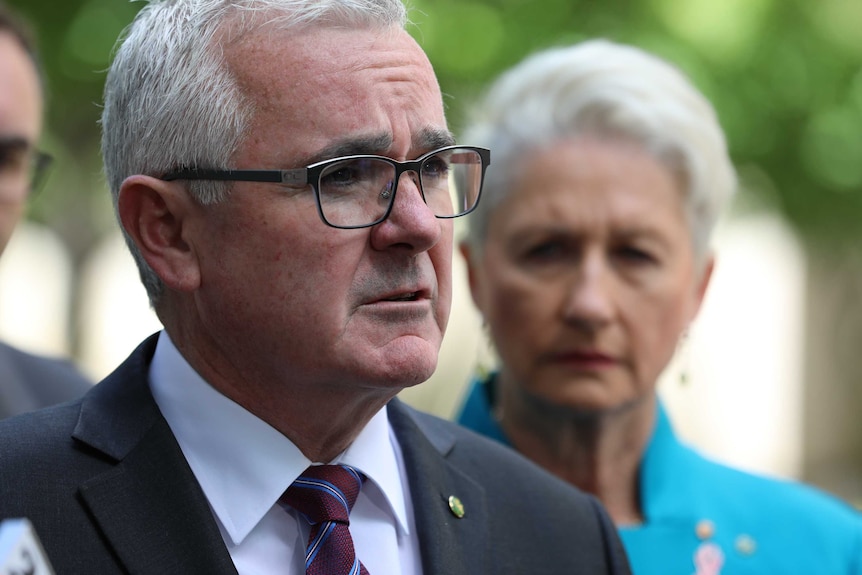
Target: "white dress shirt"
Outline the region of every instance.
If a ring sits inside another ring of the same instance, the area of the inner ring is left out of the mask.
[[[150,370],[150,386],[155,399],[210,504],[227,548],[240,575],[304,575],[304,554],[310,526],[298,513],[281,508],[276,501],[288,487],[311,463],[289,439],[265,422],[217,391],[200,377],[181,355],[164,330],[160,335]],[[381,409],[366,426],[349,448],[332,462],[353,465],[367,476],[350,516],[350,529],[358,557],[372,575],[421,575],[421,562],[407,477],[400,448],[389,424],[386,409]]]

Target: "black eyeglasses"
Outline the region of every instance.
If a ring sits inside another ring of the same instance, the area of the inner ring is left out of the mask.
[[[390,214],[401,174],[410,171],[418,175],[418,185],[424,200],[437,218],[453,218],[469,214],[478,204],[486,169],[490,162],[490,149],[470,146],[448,146],[428,153],[415,160],[402,162],[378,155],[354,155],[317,162],[304,168],[285,170],[240,170],[182,169],[165,174],[160,179],[168,181],[179,180],[203,180],[265,182],[276,183],[292,187],[311,185],[314,189],[319,215],[326,224],[335,228],[350,229],[369,227],[384,221]]]
[[[30,194],[34,194],[40,190],[44,182],[47,178],[48,171],[53,162],[53,157],[49,154],[45,152],[37,150],[31,162],[29,185]]]
[[[6,139],[0,138],[0,192],[6,194],[11,193],[17,196],[35,192],[41,187],[52,161],[52,157],[46,153],[32,148],[24,139],[16,138]]]

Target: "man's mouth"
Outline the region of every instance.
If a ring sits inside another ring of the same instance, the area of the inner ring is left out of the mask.
[[[419,297],[419,292],[411,292],[395,296],[385,298],[381,301],[403,302],[406,301],[416,301]]]

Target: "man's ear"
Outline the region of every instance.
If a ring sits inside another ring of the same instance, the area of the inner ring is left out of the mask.
[[[193,240],[192,228],[193,218],[200,215],[200,207],[179,184],[141,175],[128,177],[121,185],[118,202],[118,214],[123,227],[130,236],[151,268],[170,289],[187,292],[196,289],[200,283],[200,270]]]

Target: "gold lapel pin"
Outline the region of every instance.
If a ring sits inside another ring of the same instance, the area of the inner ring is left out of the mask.
[[[464,517],[465,513],[465,509],[460,499],[453,495],[448,498],[448,505],[450,510],[455,517],[460,519]]]

